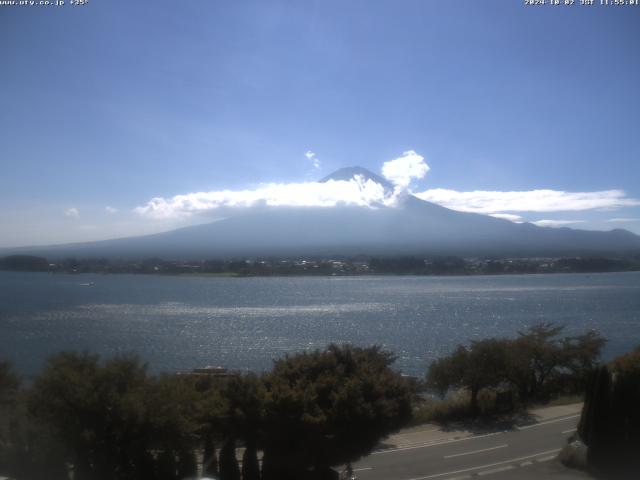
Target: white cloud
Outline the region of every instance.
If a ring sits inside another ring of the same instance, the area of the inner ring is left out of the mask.
[[[607,221],[607,222],[616,223],[625,223],[636,222],[640,221],[640,218],[612,218],[608,220]]]
[[[144,205],[133,209],[138,214],[158,219],[178,218],[228,208],[244,208],[259,206],[331,207],[339,205],[346,205],[376,208],[382,206],[392,207],[397,205],[401,194],[408,186],[413,178],[423,178],[429,169],[422,156],[411,150],[404,153],[402,157],[383,163],[383,174],[397,186],[394,193],[385,192],[383,185],[357,175],[349,180],[330,180],[326,182],[310,182],[283,184],[274,183],[262,185],[253,190],[228,190],[190,193],[169,198],[157,197],[152,199]],[[309,150],[305,153],[305,157],[312,162],[315,168],[320,168],[320,162],[315,153]]]
[[[277,183],[263,184],[254,189],[198,192],[170,197],[156,197],[133,210],[140,215],[156,219],[178,219],[216,211],[220,215],[226,215],[226,210],[259,206],[330,207],[341,205],[376,208],[381,206],[394,207],[399,205],[406,194],[412,193],[409,188],[412,180],[423,178],[430,170],[423,157],[410,149],[400,157],[383,163],[382,174],[396,186],[393,192],[386,191],[382,185],[358,175],[348,180],[330,180],[326,182]],[[519,223],[527,220],[514,212],[551,212],[597,210],[610,210],[623,207],[640,206],[640,200],[629,198],[623,190],[609,190],[590,192],[573,192],[545,189],[525,191],[460,191],[436,188],[412,194],[418,197],[454,210],[485,214]],[[543,226],[556,226],[582,223],[582,220],[540,220],[532,223]],[[318,168],[320,164],[315,153],[310,150],[304,156]],[[610,222],[634,221],[630,219],[610,219]],[[68,215],[78,216],[77,209],[70,209]],[[106,206],[107,213],[115,213],[116,209]]]
[[[422,179],[431,168],[424,162],[424,157],[411,150],[403,153],[401,157],[388,161],[383,164],[382,171],[383,176],[399,188],[403,189],[408,188],[413,179]]]
[[[321,167],[321,163],[319,159],[317,157],[315,153],[310,150],[308,150],[305,154],[305,156],[312,164],[315,169],[319,169]]]
[[[432,189],[413,194],[419,198],[436,203],[451,209],[468,212],[483,213],[487,214],[503,212],[524,211],[539,212],[575,211],[598,209],[612,209],[631,206],[640,206],[640,200],[628,198],[623,190],[612,190],[589,192],[571,192],[552,190],[512,191],[472,191],[464,192],[446,189]]]
[[[80,215],[80,213],[78,209],[74,207],[71,207],[65,211],[65,216],[72,218],[78,218]]]
[[[537,221],[529,222],[541,227],[559,227],[576,224],[585,223],[585,220],[541,220]]]
[[[508,220],[517,223],[522,223],[523,221],[523,217],[519,215],[504,213],[495,213],[489,215],[496,218]]]
[[[225,208],[245,208],[259,206],[332,207],[339,205],[346,205],[367,207],[390,206],[395,204],[395,197],[385,192],[383,186],[370,179],[366,179],[360,176],[356,176],[350,180],[331,180],[322,183],[310,182],[283,184],[265,184],[254,190],[229,190],[193,193],[166,198],[158,197],[151,199],[146,205],[135,208],[135,212],[141,215],[159,219],[184,217]]]
[[[118,209],[115,208],[110,206],[106,206],[105,208],[105,212],[108,214],[114,214],[118,212]]]

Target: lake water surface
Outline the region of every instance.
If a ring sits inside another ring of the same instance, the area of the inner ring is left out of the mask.
[[[609,339],[605,352],[606,359],[640,345],[640,272],[607,274],[575,274],[445,277],[386,276],[337,277],[227,278],[126,275],[77,275],[0,272],[0,357],[12,360],[19,371],[28,376],[37,372],[48,355],[62,350],[87,350],[105,355],[135,351],[155,371],[172,371],[208,365],[222,365],[230,368],[260,370],[270,368],[272,360],[289,352],[325,347],[329,342],[349,342],[359,345],[379,344],[397,354],[396,367],[408,374],[423,375],[430,361],[451,351],[457,344],[492,336],[515,336],[517,332],[544,320],[566,325],[567,334],[581,333],[594,328]]]

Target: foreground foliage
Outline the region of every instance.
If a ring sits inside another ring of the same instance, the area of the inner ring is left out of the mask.
[[[597,363],[602,348],[607,341],[593,330],[578,336],[558,337],[564,328],[548,323],[541,323],[530,328],[514,339],[488,339],[472,342],[467,346],[461,345],[451,354],[432,363],[427,374],[427,384],[442,395],[454,389],[467,389],[470,393],[470,410],[472,415],[477,415],[480,411],[478,398],[481,390],[491,388],[500,388],[510,393],[514,392],[517,400],[524,405],[532,401],[547,400],[556,394],[583,392],[589,375]],[[515,403],[512,397],[511,406]]]
[[[71,470],[76,480],[174,479],[195,477],[198,470],[198,454],[204,458],[204,472],[225,480],[256,479],[318,478],[332,466],[354,460],[368,453],[385,436],[404,425],[410,419],[412,391],[408,382],[390,368],[394,357],[377,347],[365,348],[332,345],[326,350],[288,356],[274,364],[273,370],[261,376],[249,374],[222,378],[193,375],[149,375],[145,364],[132,355],[101,361],[96,354],[66,352],[53,356],[30,388],[21,391],[8,363],[0,363],[0,406],[3,410],[0,427],[0,472],[18,480],[67,479]],[[236,448],[244,446],[243,467],[239,468]],[[258,459],[258,450],[264,451],[262,473]]]
[[[414,385],[392,369],[393,355],[377,347],[364,348],[330,345],[327,349],[285,356],[263,375],[250,374],[221,377],[205,375],[152,375],[136,356],[120,356],[103,361],[95,354],[67,352],[52,356],[41,373],[28,388],[23,387],[7,362],[0,362],[0,472],[18,480],[67,480],[71,472],[76,480],[178,479],[196,476],[200,462],[203,473],[226,480],[327,479],[330,467],[354,461],[370,452],[381,439],[408,423],[413,413]],[[504,391],[514,392],[521,402],[549,398],[558,393],[582,392],[595,366],[605,339],[592,332],[576,336],[561,337],[562,328],[549,324],[536,325],[514,339],[487,339],[458,347],[452,354],[433,363],[428,373],[428,384],[444,394],[459,388],[458,401],[432,405],[431,418],[477,414],[491,395],[494,400]],[[614,402],[617,413],[604,415],[610,425],[638,425],[635,411],[620,419],[616,415],[634,404],[640,379],[640,352],[617,359],[610,367],[615,373],[616,381],[601,373],[595,398],[606,397],[606,402],[591,400],[591,411],[598,411]],[[589,423],[583,433],[596,446],[611,432],[629,437],[638,431],[617,430],[609,425]],[[612,384],[616,385],[612,393],[604,393]],[[242,448],[242,467],[237,463]]]
[[[271,469],[264,478],[300,478],[289,474],[310,469],[320,472],[331,466],[352,461],[370,452],[382,438],[406,424],[411,416],[411,393],[407,381],[389,368],[394,360],[392,356],[376,347],[365,349],[332,345],[327,350],[290,356],[276,362],[272,371],[266,375],[265,462]]]
[[[591,467],[611,478],[636,478],[640,469],[640,414],[638,407],[640,403],[640,346],[635,351],[618,357],[608,365],[603,365],[593,374],[587,391],[585,403],[577,432],[588,448],[588,460]]]

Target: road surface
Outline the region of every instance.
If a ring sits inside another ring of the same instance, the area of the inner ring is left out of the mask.
[[[580,414],[574,413],[569,415],[545,420],[527,425],[513,427],[507,430],[473,435],[454,432],[447,433],[433,427],[435,435],[429,435],[429,430],[425,430],[422,435],[406,436],[406,443],[397,442],[393,446],[376,451],[353,466],[359,480],[458,480],[476,477],[503,479],[512,478],[520,478],[534,471],[540,472],[553,467],[541,465],[547,462],[555,462],[556,455],[566,443],[567,439],[575,430]],[[567,472],[566,477],[585,478],[580,472]]]

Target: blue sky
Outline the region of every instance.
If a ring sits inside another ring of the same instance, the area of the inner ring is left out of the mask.
[[[285,185],[312,182],[343,166],[360,165],[379,174],[384,163],[415,151],[431,169],[413,178],[411,190],[448,206],[503,215],[519,221],[549,221],[581,228],[626,228],[640,234],[640,54],[640,7],[524,6],[522,1],[283,1],[143,2],[92,0],[83,7],[0,7],[1,68],[0,113],[0,247],[108,238],[159,231],[216,217],[216,208],[149,216],[144,209],[156,197],[175,207],[175,196],[226,191],[253,192],[267,184]],[[555,191],[540,202],[533,190]],[[523,192],[515,202],[503,192]]]

